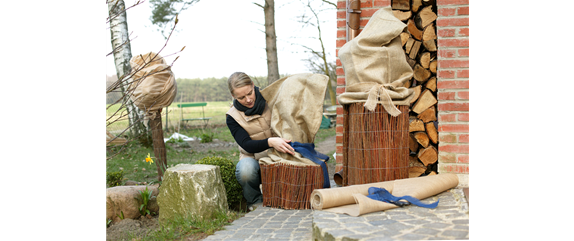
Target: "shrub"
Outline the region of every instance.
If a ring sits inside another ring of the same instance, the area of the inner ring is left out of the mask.
[[[123,170],[121,170],[117,172],[107,172],[107,181],[108,187],[113,187],[122,185],[123,175]]]
[[[205,133],[201,135],[201,139],[200,143],[208,143],[213,141],[213,138],[214,134],[212,133],[211,135],[207,134],[206,135]]]
[[[203,164],[219,166],[220,168],[220,172],[226,191],[228,206],[231,209],[235,205],[241,202],[242,198],[243,198],[241,185],[238,182],[235,175],[235,169],[236,165],[230,160],[222,157],[216,156],[212,156],[210,157],[206,157],[196,162],[196,164]]]

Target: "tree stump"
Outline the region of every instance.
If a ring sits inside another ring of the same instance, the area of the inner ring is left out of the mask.
[[[198,164],[180,164],[167,169],[164,174],[164,178],[157,198],[157,202],[159,206],[159,218],[160,222],[167,220],[173,220],[177,218],[189,218],[190,216],[201,219],[215,218],[217,211],[227,211],[227,202],[226,191],[221,176],[219,166]]]

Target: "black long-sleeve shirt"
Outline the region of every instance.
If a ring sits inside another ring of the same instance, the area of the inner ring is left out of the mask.
[[[261,140],[252,140],[246,130],[242,127],[239,124],[233,117],[227,115],[226,122],[229,129],[236,142],[246,151],[250,153],[256,153],[261,152],[270,148],[268,144],[268,138]]]

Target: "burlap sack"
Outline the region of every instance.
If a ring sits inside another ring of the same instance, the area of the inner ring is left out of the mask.
[[[393,116],[397,116],[401,113],[394,105],[410,105],[410,101],[414,96],[414,91],[402,86],[413,77],[413,70],[407,62],[399,34],[405,30],[406,25],[393,15],[391,7],[386,7],[376,11],[359,35],[341,47],[339,55],[345,73],[346,85],[346,91],[337,97],[340,104],[347,104],[361,102],[365,102],[365,107],[373,112],[378,102],[382,104],[386,111]]]
[[[329,78],[326,75],[305,73],[306,74],[296,74],[282,78],[260,91],[272,112],[271,126],[274,132],[280,137],[292,140],[293,142],[308,143],[313,143],[316,134],[319,129],[322,120],[323,112],[323,104]],[[267,157],[259,159],[260,164],[265,164],[282,163],[301,166],[312,165],[317,165],[310,160],[301,156],[298,152],[293,155],[278,152],[274,149],[269,149]]]
[[[176,96],[177,88],[173,72],[171,70],[162,57],[155,53],[150,52],[145,54],[132,57],[130,61],[132,72],[138,70],[133,76],[132,79],[134,80],[130,86],[130,89],[134,89],[130,97],[139,109],[145,112],[147,118],[154,119],[157,112],[163,108],[170,105]]]

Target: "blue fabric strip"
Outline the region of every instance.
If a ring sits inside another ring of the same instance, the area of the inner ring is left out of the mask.
[[[421,207],[428,208],[436,208],[439,202],[439,199],[434,203],[426,204],[422,202],[416,198],[409,196],[396,197],[391,194],[384,188],[370,187],[368,190],[369,195],[366,196],[372,199],[385,202],[394,204],[401,207],[405,205],[413,204]],[[405,202],[399,200],[407,200]]]
[[[290,142],[289,144],[293,147],[295,151],[299,153],[304,157],[308,159],[321,166],[323,172],[324,180],[323,188],[330,188],[330,183],[328,175],[328,169],[325,163],[329,160],[328,156],[315,151],[314,143],[308,143]]]

